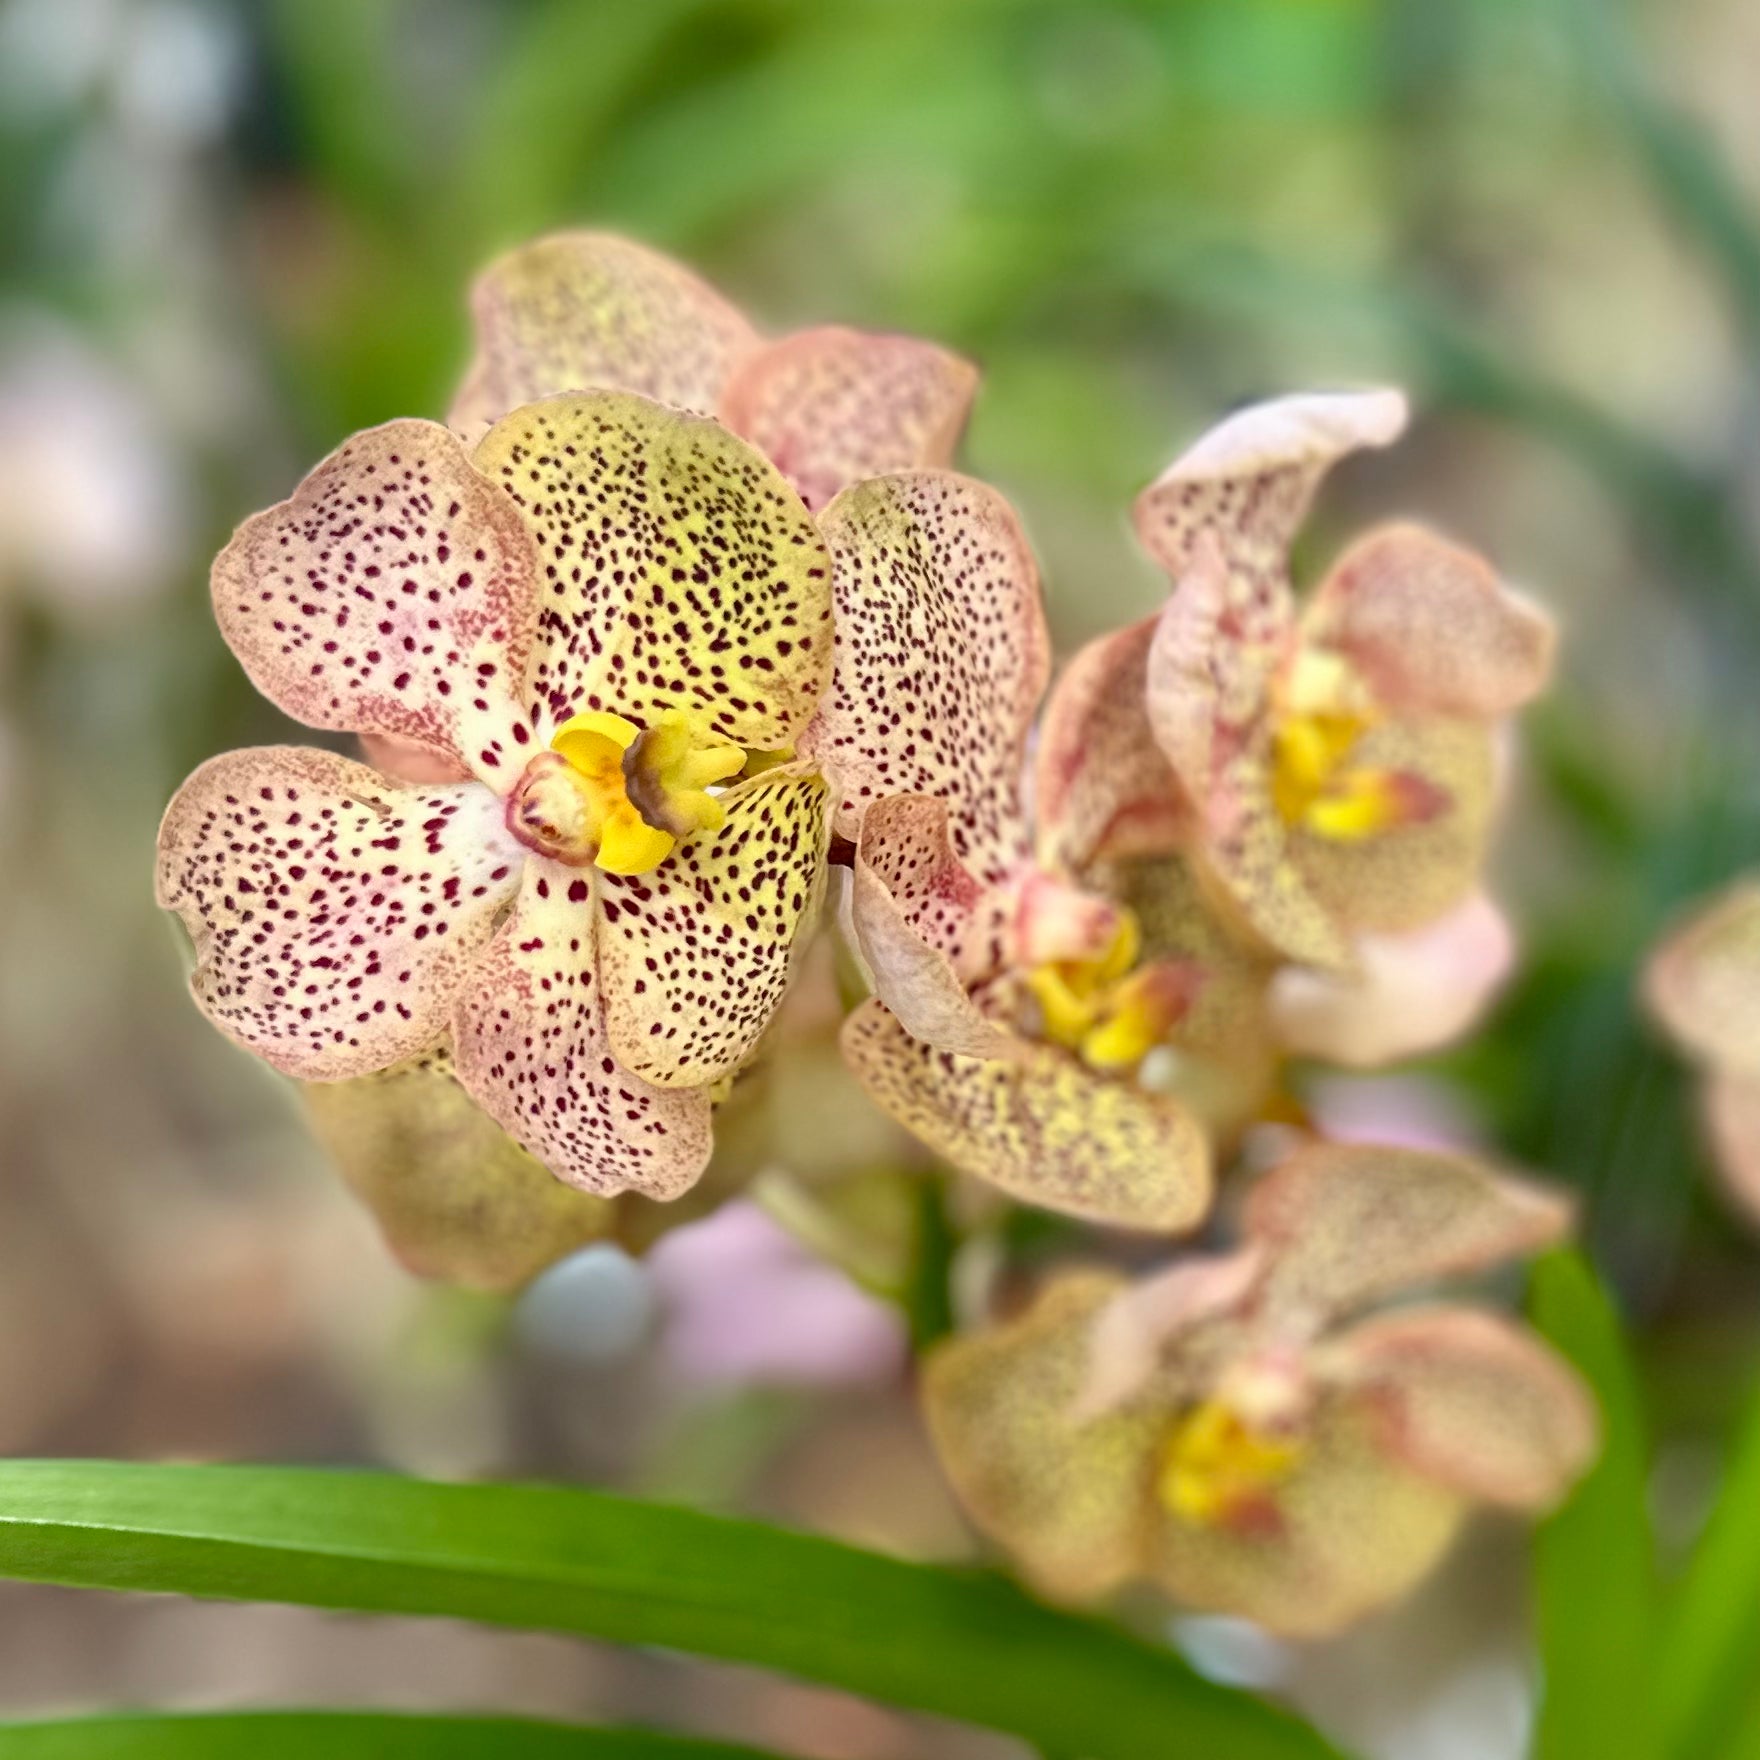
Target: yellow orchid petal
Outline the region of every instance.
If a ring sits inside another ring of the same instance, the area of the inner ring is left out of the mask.
[[[529,242],[496,260],[479,277],[471,294],[477,352],[447,419],[469,441],[512,409],[558,393],[594,388],[628,391],[702,414],[713,413],[733,366],[761,340],[740,313],[689,270],[632,240],[599,232],[561,232]]]
[[[1013,511],[995,490],[948,472],[918,471],[861,482],[840,494],[823,515],[822,528],[833,557],[839,610],[836,671],[829,697],[800,749],[819,760],[840,791],[834,829],[854,842],[869,804],[891,794],[921,794],[948,800],[953,853],[982,885],[1001,883],[1027,852],[1021,785],[1028,730],[1047,675],[1049,650],[1035,565]]]
[[[674,1199],[698,1180],[710,1156],[710,1102],[703,1089],[664,1092],[619,1066],[606,1039],[601,981],[596,966],[589,900],[611,879],[530,855],[513,914],[473,970],[453,1012],[454,1059],[459,1079],[480,1106],[558,1178],[601,1197],[631,1190],[656,1199]]]
[[[607,711],[590,710],[573,715],[557,727],[550,740],[551,749],[561,753],[576,769],[589,776],[599,776],[621,767],[623,755],[642,730],[625,717]]]
[[[748,1060],[787,988],[796,940],[817,909],[823,875],[827,790],[821,779],[797,766],[773,769],[729,789],[718,800],[726,818],[721,827],[681,843],[670,859],[652,871],[627,879],[602,871],[598,881],[596,939],[610,1045],[624,1068],[664,1088],[694,1088],[736,1071]]]
[[[197,1003],[221,1031],[283,1072],[310,1080],[339,1080],[374,1072],[428,1050],[444,1036],[452,1005],[516,886],[524,852],[503,827],[501,801],[478,782],[397,785],[361,763],[315,748],[274,747],[225,753],[196,770],[169,805],[158,837],[158,903],[182,916],[196,950],[192,989]]]
[[[1335,1632],[1409,1592],[1436,1564],[1457,1534],[1466,1506],[1459,1495],[1389,1458],[1370,1418],[1346,1395],[1323,1399],[1308,1421],[1301,1456],[1263,1500],[1256,1520],[1233,1523],[1188,1519],[1165,1509],[1147,1545],[1149,1572],[1174,1599],[1193,1609],[1247,1618],[1281,1635],[1310,1638]]]
[[[1030,1204],[1127,1228],[1177,1232],[1194,1227],[1205,1216],[1211,1197],[1210,1156],[1203,1132],[1183,1106],[1124,1081],[1100,1077],[1058,1047],[1021,1041],[1010,1058],[984,1060],[943,1052],[912,1038],[883,1004],[871,998],[848,1016],[841,1034],[845,1057],[875,1102],[952,1164]]]
[[[502,791],[512,785],[531,735],[520,691],[538,613],[539,556],[517,510],[471,463],[456,438],[435,423],[405,419],[356,435],[309,474],[290,499],[246,521],[215,561],[210,584],[221,633],[259,689],[295,718],[311,726],[393,737],[453,761]],[[474,689],[455,688],[467,675]]]
[[[1155,1449],[1166,1424],[1163,1412],[1147,1405],[1116,1411],[1083,1424],[1071,1416],[1086,1378],[1094,1317],[1124,1285],[1122,1279],[1098,1271],[1066,1274],[1046,1288],[1022,1319],[950,1340],[928,1357],[921,1380],[925,1417],[939,1460],[972,1520],[1013,1555],[1036,1586],[1056,1597],[1086,1599],[1101,1595],[1139,1572],[1152,1511]]]
[[[476,468],[506,491],[545,559],[539,620],[523,695],[555,727],[584,711],[603,710],[653,728],[669,710],[686,711],[706,742],[774,751],[795,745],[825,690],[832,663],[830,562],[811,516],[772,464],[718,424],[626,393],[598,392],[555,396],[517,409],[497,423],[475,449]]]
[[[595,865],[604,873],[619,876],[641,875],[658,867],[676,848],[676,840],[671,833],[649,825],[632,806],[625,802],[608,815],[601,829]]]
[[[449,1057],[437,1055],[352,1081],[308,1084],[303,1093],[318,1134],[355,1194],[370,1208],[397,1258],[415,1275],[486,1290],[514,1290],[570,1251],[615,1233],[619,1213],[612,1201],[578,1191],[554,1178],[470,1099],[451,1072]]]
[[[836,327],[802,330],[747,356],[726,387],[720,412],[730,428],[751,440],[786,473],[810,508],[823,508],[848,484],[890,473],[947,464],[958,442],[978,380],[975,367],[935,345],[907,336],[874,334]]]

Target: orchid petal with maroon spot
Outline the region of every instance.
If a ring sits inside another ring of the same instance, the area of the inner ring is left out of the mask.
[[[1265,1176],[1248,1196],[1243,1229],[1268,1254],[1268,1286],[1279,1302],[1292,1309],[1320,1315],[1352,1309],[1424,1281],[1467,1274],[1540,1250],[1561,1238],[1572,1220],[1570,1203],[1552,1192],[1503,1176],[1465,1156],[1383,1146],[1310,1143]]]
[[[1110,1591],[1137,1572],[1152,1511],[1153,1452],[1166,1420],[1154,1409],[1117,1411],[1078,1426],[1069,1417],[1086,1375],[1089,1329],[1095,1315],[1124,1285],[1122,1278],[1100,1272],[1067,1273],[1048,1287],[1020,1320],[945,1342],[927,1359],[922,1378],[923,1409],[938,1456],[963,1505],[981,1528],[1016,1554],[1039,1589],[1059,1598],[1088,1599]]]
[[[473,467],[456,438],[436,423],[402,419],[354,436],[307,476],[291,498],[244,522],[213,565],[211,595],[222,634],[259,690],[308,726],[393,737],[454,759],[502,790],[516,778],[531,734],[517,703],[535,618],[537,552],[516,508]]]
[[[476,463],[518,509],[539,549],[538,618],[525,692],[534,719],[551,728],[579,711],[604,709],[646,726],[668,709],[687,710],[715,738],[762,752],[787,749],[800,737],[828,683],[832,664],[831,565],[811,517],[773,465],[718,424],[626,393],[600,392],[554,397],[520,408],[493,427],[476,449]]]
[[[227,1036],[284,1072],[313,1081],[365,1075],[426,1051],[443,1036],[455,995],[490,937],[496,914],[513,895],[524,853],[504,830],[500,799],[475,782],[414,787],[395,784],[360,763],[314,748],[273,747],[227,753],[198,768],[169,805],[158,837],[158,903],[180,914],[195,946],[192,992],[203,1011]]]
[[[761,343],[756,331],[725,299],[684,267],[632,240],[604,233],[564,232],[539,238],[500,257],[480,275],[471,294],[477,352],[448,417],[451,426],[471,441],[511,409],[562,392],[595,388],[629,391],[699,413],[713,413],[735,363]]]
[[[686,1191],[705,1169],[710,1155],[710,1104],[706,1088],[663,1091],[618,1066],[606,1035],[593,938],[592,881],[577,869],[530,856],[513,915],[484,954],[457,1000],[452,1029],[457,1077],[480,1106],[557,1177],[600,1197],[630,1191],[665,1200]]]
[[[1651,957],[1645,979],[1647,1000],[1654,1015],[1687,1052],[1715,1067],[1719,1065],[1760,1077],[1760,881],[1750,879],[1737,884],[1675,929]]]
[[[1303,621],[1308,640],[1343,653],[1367,680],[1379,701],[1396,712],[1419,711],[1489,720],[1511,714],[1539,694],[1550,678],[1557,641],[1555,624],[1543,611],[1504,587],[1485,560],[1419,526],[1398,523],[1367,533],[1338,561],[1311,601]]]
[[[355,1195],[371,1210],[397,1259],[415,1275],[484,1290],[515,1290],[565,1254],[615,1233],[620,1215],[613,1201],[589,1195],[557,1180],[472,1101],[452,1073],[450,1055],[443,1050],[374,1075],[341,1082],[309,1084],[303,1092],[315,1129]]]
[[[799,764],[767,770],[729,788],[718,798],[726,818],[721,826],[688,840],[654,870],[636,876],[596,875],[596,940],[609,1043],[621,1063],[633,1074],[665,1088],[696,1088],[732,1073],[748,1061],[788,987],[797,935],[815,916],[823,881],[828,791],[822,779]]]
[[[1034,797],[1041,860],[1077,873],[1098,860],[1159,856],[1179,848],[1189,832],[1192,810],[1147,718],[1148,662],[1159,619],[1149,618],[1089,642],[1073,657],[1054,685],[1041,718],[1034,768]]]
[[[1021,791],[1027,732],[1047,678],[1049,647],[1033,559],[1012,509],[994,489],[952,473],[920,470],[862,482],[838,495],[820,522],[833,559],[837,607],[837,661],[831,690],[801,749],[819,759],[839,796],[834,829],[854,842],[869,804],[889,794],[937,795],[949,801],[953,852],[982,884],[999,883],[1027,853]]]
[[[846,1059],[874,1102],[950,1163],[1030,1204],[1114,1226],[1170,1233],[1190,1229],[1203,1220],[1211,1195],[1210,1157],[1205,1136],[1187,1110],[1171,1100],[1093,1072],[1056,1047],[1021,1040],[1011,1057],[987,1060],[941,1051],[914,1038],[880,1001],[870,998],[848,1016],[840,1038]]]
[[[1515,957],[1515,939],[1504,915],[1484,893],[1475,893],[1462,905],[1421,928],[1402,934],[1363,934],[1353,941],[1356,972],[1344,975],[1286,965],[1271,979],[1270,1006],[1273,1028],[1282,1044],[1293,1053],[1352,1068],[1378,1067],[1433,1051],[1459,1037],[1482,1015],[1511,972]]]
[[[1326,1348],[1326,1372],[1367,1405],[1388,1452],[1428,1478],[1476,1500],[1518,1510],[1552,1506],[1589,1464],[1597,1450],[1599,1425],[1593,1401],[1577,1375],[1542,1342],[1498,1316],[1470,1308],[1438,1307],[1394,1311],[1356,1324]]]
[[[720,414],[730,428],[749,439],[784,471],[810,508],[821,509],[843,488],[860,480],[919,467],[943,466],[951,460],[968,416],[979,376],[971,364],[933,344],[911,337],[828,326],[800,331],[746,356],[733,373],[722,396]]]

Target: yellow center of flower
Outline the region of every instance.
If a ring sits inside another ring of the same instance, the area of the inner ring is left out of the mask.
[[[1306,1449],[1301,1436],[1293,1432],[1274,1432],[1252,1425],[1231,1402],[1211,1397],[1183,1416],[1165,1447],[1156,1487],[1164,1508],[1177,1517],[1200,1527],[1249,1528],[1275,1518],[1274,1495],[1300,1464]]]
[[[707,735],[685,711],[670,709],[645,729],[614,713],[593,710],[573,716],[556,730],[549,750],[533,759],[508,801],[507,822],[514,835],[532,849],[573,866],[595,865],[609,873],[634,876],[659,866],[683,838],[721,826],[725,810],[709,788],[738,774],[747,760],[743,749]]]
[[[1283,821],[1332,841],[1359,842],[1428,816],[1436,804],[1433,795],[1420,780],[1402,772],[1350,762],[1360,739],[1377,724],[1381,715],[1359,678],[1340,655],[1309,649],[1300,652],[1282,689],[1273,741],[1272,798]]]
[[[1186,1004],[1182,988],[1171,983],[1167,968],[1153,966],[1135,970],[1142,940],[1135,914],[1123,909],[1112,941],[1097,959],[1049,961],[1029,968],[1023,980],[1038,1006],[1041,1036],[1077,1053],[1088,1066],[1101,1070],[1131,1069],[1166,1038]]]

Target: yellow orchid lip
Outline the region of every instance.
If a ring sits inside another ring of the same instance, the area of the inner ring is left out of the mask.
[[[595,866],[608,873],[627,876],[648,872],[668,858],[680,840],[722,825],[725,811],[708,789],[737,775],[747,762],[743,749],[705,736],[684,710],[665,710],[647,729],[613,712],[594,710],[574,715],[555,730],[549,750],[533,757],[508,800],[505,818],[510,832],[530,849],[571,866]]]
[[[1178,1422],[1165,1446],[1156,1482],[1157,1495],[1169,1513],[1196,1526],[1248,1532],[1272,1530],[1280,1523],[1275,1495],[1300,1466],[1307,1448],[1299,1428],[1273,1428],[1252,1422],[1229,1401],[1214,1396],[1191,1409]]]

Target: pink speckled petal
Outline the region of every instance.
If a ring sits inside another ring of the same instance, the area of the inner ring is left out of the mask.
[[[1208,1143],[1193,1117],[1177,1103],[1123,1081],[1098,1075],[1055,1047],[1020,1040],[1012,1057],[986,1060],[944,1052],[913,1038],[883,1004],[871,998],[847,1017],[841,1037],[845,1058],[875,1103],[952,1164],[1029,1204],[1121,1227],[1172,1233],[1196,1227],[1208,1209],[1212,1189]]]
[[[839,795],[834,829],[854,841],[869,803],[891,794],[934,794],[950,801],[953,851],[984,885],[1000,882],[1026,852],[1021,789],[1027,731],[1047,677],[1049,648],[1034,563],[1012,509],[992,488],[952,473],[922,470],[863,482],[839,495],[820,522],[833,558],[838,611],[837,662],[831,692],[801,748],[819,758]]]
[[[1686,1050],[1702,1060],[1760,1077],[1760,880],[1745,879],[1677,927],[1651,956],[1646,977],[1647,998],[1653,1013]]]
[[[1438,1306],[1394,1312],[1359,1323],[1326,1347],[1327,1372],[1366,1403],[1388,1453],[1432,1481],[1479,1500],[1518,1510],[1553,1506],[1595,1456],[1599,1427],[1593,1402],[1580,1379],[1558,1356],[1525,1330],[1496,1315],[1472,1309]]]
[[[398,781],[422,784],[470,779],[470,771],[451,756],[411,741],[387,735],[365,734],[359,737],[363,760],[383,775]]]
[[[211,579],[214,609],[223,635],[259,689],[293,717],[315,727],[391,736],[456,759],[500,790],[512,785],[532,732],[516,706],[534,621],[538,556],[515,507],[473,468],[457,440],[437,423],[403,419],[356,435],[311,472],[290,499],[246,521],[216,560]]]
[[[233,752],[211,760],[193,774],[169,805],[159,835],[157,886],[159,904],[180,914],[195,946],[194,997],[224,1034],[288,1074],[312,1080],[337,1080],[371,1073],[426,1051],[442,1037],[455,995],[517,883],[523,853],[504,830],[500,800],[476,782],[413,787],[393,783],[362,764],[314,748],[274,747]]]
[[[481,1107],[557,1177],[601,1197],[630,1190],[660,1201],[677,1197],[695,1183],[707,1165],[711,1149],[710,1104],[706,1089],[658,1090],[618,1065],[606,1037],[593,941],[592,881],[581,871],[535,857],[529,861],[515,912],[483,957],[459,997],[454,1019],[454,1056],[458,1078]]]
[[[472,442],[493,422],[521,405],[563,392],[593,388],[624,390],[707,415],[715,410],[731,370],[746,352],[759,346],[759,337],[742,315],[715,291],[679,264],[629,239],[603,233],[565,232],[541,237],[498,258],[478,278],[471,297],[477,352],[448,418],[453,428]]]
[[[983,886],[954,852],[950,805],[945,799],[921,795],[895,795],[873,803],[864,815],[854,871],[870,880],[855,901],[856,930],[862,933],[864,900],[874,900],[877,886],[890,896],[898,922],[947,957],[968,987],[995,974],[1003,958],[1009,903],[1005,893]]]
[[[1417,525],[1397,524],[1379,528],[1360,538],[1336,564],[1311,601],[1303,621],[1308,641],[1342,652],[1369,683],[1379,702],[1393,711],[1493,719],[1512,713],[1540,693],[1551,675],[1557,640],[1555,624],[1543,611],[1504,586],[1484,559]]]
[[[666,1088],[694,1088],[730,1075],[747,1062],[787,989],[797,936],[812,923],[821,894],[828,794],[823,780],[793,765],[763,772],[723,793],[724,825],[686,840],[656,870],[635,876],[598,875],[597,939],[608,1039],[618,1060],[633,1074]]]
[[[1286,584],[1286,554],[1326,473],[1341,458],[1360,448],[1387,446],[1402,433],[1408,416],[1405,401],[1399,392],[1385,389],[1353,393],[1295,395],[1243,408],[1209,431],[1184,453],[1137,499],[1136,528],[1146,550],[1178,583],[1206,538],[1217,545],[1232,575],[1230,600],[1247,605]]]
[[[1299,1150],[1262,1179],[1248,1197],[1243,1225],[1246,1237],[1262,1245],[1269,1260],[1268,1282],[1279,1302],[1308,1313],[1352,1309],[1431,1279],[1466,1275],[1543,1249],[1566,1234],[1572,1209],[1562,1196],[1498,1174],[1466,1156],[1374,1145],[1313,1143]]]
[[[1091,641],[1075,655],[1055,683],[1042,716],[1036,752],[1034,792],[1041,860],[1079,872],[1093,861],[1165,854],[1181,846],[1194,816],[1173,769],[1159,747],[1148,718],[1148,663],[1159,620],[1149,618]]]
[[[1374,1068],[1431,1052],[1460,1037],[1479,1018],[1508,977],[1515,959],[1515,939],[1501,911],[1484,893],[1478,893],[1432,924],[1406,934],[1365,934],[1355,938],[1356,972],[1341,974],[1287,966],[1272,979],[1270,1002],[1274,1031],[1291,1052],[1352,1068]]]
[[[729,427],[746,437],[779,466],[812,509],[824,508],[840,490],[857,481],[889,473],[949,463],[967,418],[979,375],[971,364],[932,344],[909,336],[866,333],[837,326],[802,330],[747,356],[727,385],[720,412]]]
[[[803,733],[829,680],[832,663],[830,560],[810,515],[772,464],[718,424],[630,394],[604,392],[551,398],[516,410],[486,434],[475,455],[480,470],[503,486],[537,541],[543,565],[538,587],[539,618],[525,694],[532,716],[548,728],[585,709],[609,710],[646,726],[667,709],[689,710],[713,736],[762,752],[786,749]]]
[[[1239,577],[1231,576],[1218,547],[1205,539],[1158,623],[1148,660],[1148,710],[1158,743],[1194,808],[1197,832],[1191,855],[1246,928],[1272,951],[1326,969],[1349,969],[1349,938],[1307,883],[1293,857],[1291,836],[1272,795],[1273,762],[1272,687],[1293,650],[1296,631],[1289,594],[1281,582],[1269,582],[1245,604],[1233,600]]]

